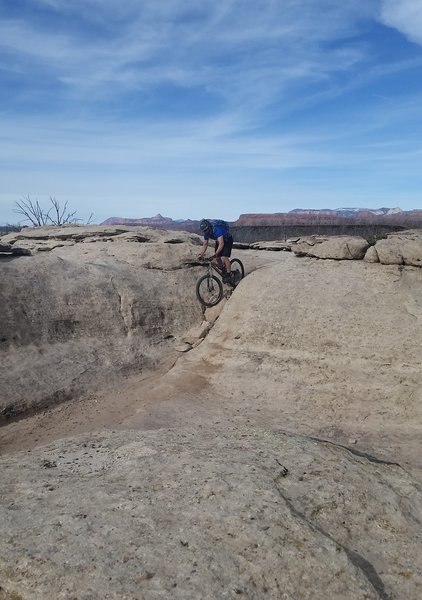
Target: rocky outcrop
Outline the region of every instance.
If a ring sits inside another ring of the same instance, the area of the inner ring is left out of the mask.
[[[379,259],[377,251],[375,247],[376,246],[370,246],[367,251],[364,257],[364,261],[370,263],[375,263],[379,262]]]
[[[0,430],[1,451],[0,558],[0,597],[33,600],[48,598],[145,598],[301,598],[311,600],[418,599],[422,588],[421,540],[421,404],[422,270],[404,265],[375,266],[364,261],[297,259],[292,253],[245,250],[241,261],[261,260],[261,264],[240,283],[217,317],[222,305],[203,312],[197,307],[190,324],[191,298],[182,295],[179,284],[194,295],[195,269],[176,269],[176,264],[197,247],[171,234],[156,242],[116,241],[79,243],[26,257],[5,259],[0,267],[13,267],[6,280],[14,293],[6,298],[16,305],[15,327],[22,337],[29,326],[33,337],[1,354],[1,368],[9,355],[22,362],[21,379],[28,377],[27,398],[36,390],[33,357],[38,356],[45,385],[55,386],[54,372],[44,369],[47,363],[68,374],[72,362],[85,369],[96,341],[96,368],[115,370],[117,358],[127,367],[133,347],[143,354],[139,367],[173,341],[162,339],[172,334],[191,351],[181,352],[171,369],[144,378],[129,372],[109,394],[108,405],[100,394],[52,409],[35,418],[13,422]],[[75,334],[53,347],[48,338],[54,315],[69,317],[73,308],[82,324],[73,323]],[[45,298],[46,312],[37,313],[32,300]],[[123,414],[121,406],[132,397],[132,410]],[[37,279],[27,265],[45,274],[43,280]],[[112,414],[105,426],[102,416],[107,407]],[[169,314],[183,305],[183,313]]]
[[[387,236],[387,239],[378,240],[375,246],[379,262],[383,264],[398,264],[421,267],[422,265],[422,232],[419,230],[415,230]]]
[[[65,245],[70,246],[79,243],[85,243],[123,241],[131,241],[145,243],[154,243],[176,239],[181,243],[188,241],[195,244],[199,243],[198,236],[180,233],[178,238],[173,233],[160,231],[147,227],[139,227],[85,226],[68,225],[61,227],[50,226],[34,228],[26,228],[18,232],[9,233],[1,238],[1,243],[11,247],[25,247],[35,251],[41,251]]]
[[[250,246],[253,249],[271,251],[291,251],[292,243],[291,241],[281,242],[283,241],[275,240],[277,241],[267,242],[265,241],[261,242],[257,242],[250,245]]]
[[[415,481],[397,465],[385,463],[342,447],[256,426],[220,427],[204,425],[200,429],[162,430],[146,432],[103,432],[58,442],[34,451],[0,459],[2,478],[2,503],[0,509],[0,565],[2,592],[9,598],[92,598],[171,598],[187,600],[201,598],[300,598],[311,600],[416,599],[422,586],[421,519],[422,494]]]
[[[18,245],[15,246],[10,244],[0,243],[0,258],[10,256],[8,255],[15,256],[21,256],[30,255],[31,253],[29,249],[21,247]]]
[[[405,265],[418,267],[422,266],[422,231],[417,229],[408,231],[390,234],[384,239],[380,239],[372,246],[365,238],[350,236],[314,236],[298,238],[284,241],[277,240],[257,242],[247,246],[256,250],[278,251],[280,250],[291,251],[298,257],[305,256],[323,259],[346,260],[364,260],[369,263],[381,263],[387,265]]]
[[[2,308],[0,315],[0,415],[9,416],[69,399],[90,390],[129,369],[142,369],[155,365],[162,354],[187,330],[202,319],[202,313],[195,296],[195,284],[201,270],[186,266],[186,260],[195,255],[200,238],[192,234],[161,231],[146,228],[50,227],[25,230],[2,237],[2,247],[11,248],[10,257],[0,261],[1,276],[0,301]],[[16,247],[22,252],[30,252],[33,256],[13,257]]]
[[[369,243],[362,238],[342,236],[334,237],[321,237],[315,236],[307,239],[300,240],[292,247],[292,251],[298,256],[308,256],[325,259],[346,260],[359,260],[364,258],[366,251],[369,247]]]

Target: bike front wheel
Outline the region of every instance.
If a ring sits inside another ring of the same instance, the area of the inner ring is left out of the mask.
[[[196,287],[196,294],[198,299],[202,305],[208,308],[214,306],[219,303],[223,296],[223,286],[220,280],[214,275],[208,274],[201,277],[198,281]]]

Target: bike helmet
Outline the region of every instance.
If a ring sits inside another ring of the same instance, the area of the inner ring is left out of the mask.
[[[212,225],[210,221],[206,219],[202,219],[200,223],[200,230],[204,233],[210,233],[212,230]]]

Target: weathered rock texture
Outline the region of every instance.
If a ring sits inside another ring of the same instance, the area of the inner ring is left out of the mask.
[[[365,262],[374,263],[380,262],[379,261],[379,259],[377,251],[375,247],[376,246],[372,246],[370,247],[369,247],[364,257]]]
[[[283,242],[261,242],[251,245],[254,249],[267,250],[291,250],[296,256],[306,256],[323,259],[348,260],[358,260],[363,259],[367,262],[374,263],[379,262],[386,265],[392,264],[422,267],[422,230],[411,230],[402,232],[389,234],[386,238],[376,241],[375,245],[371,245],[364,239],[359,237],[337,236],[324,237],[316,236]]]
[[[344,600],[404,598],[417,600],[422,589],[421,521],[422,491],[398,465],[384,464],[333,445],[250,425],[243,427],[187,429],[176,431],[106,433],[81,437],[0,460],[2,476],[2,505],[0,509],[0,571],[3,590],[8,598],[74,598],[82,599],[141,598],[290,598]]]
[[[0,259],[0,301],[2,308],[0,315],[0,412],[4,415],[17,413],[77,396],[84,390],[91,390],[107,379],[127,370],[154,366],[170,343],[201,319],[201,310],[195,297],[195,281],[201,271],[187,267],[184,261],[195,254],[200,237],[190,234],[144,229],[85,227],[28,229],[4,236],[2,243],[32,252],[32,256]]]
[[[356,237],[339,236],[322,238],[316,236],[305,240],[301,240],[296,244],[292,246],[292,251],[299,256],[308,256],[325,259],[348,260],[362,260],[370,244],[365,239]]]
[[[277,250],[291,251],[299,257],[305,256],[322,259],[347,260],[365,260],[365,262],[414,266],[422,267],[422,230],[410,230],[387,235],[384,239],[379,239],[373,246],[365,239],[360,237],[346,236],[316,236],[305,237],[283,241],[278,240],[257,242],[249,245],[243,244],[243,246],[258,250],[279,251]],[[241,244],[236,245],[240,248]]]
[[[176,343],[187,346],[171,369],[144,379],[140,373],[129,374],[119,387],[106,389],[83,402],[69,402],[0,429],[1,460],[0,549],[0,593],[8,599],[76,598],[80,599],[235,598],[420,600],[422,589],[421,541],[422,325],[422,270],[413,266],[373,264],[365,261],[299,259],[291,253],[247,250],[241,253],[248,275],[225,302],[203,314],[194,298],[182,305],[185,314],[170,317],[182,294],[172,283],[182,256],[196,250],[194,241],[178,242],[83,242],[27,257],[2,260],[26,292],[25,310],[32,314],[31,301],[42,295],[25,287],[23,264],[39,264],[45,275],[51,268],[66,298],[73,298],[55,260],[82,285],[79,296],[117,276],[117,299],[112,285],[105,299],[100,295],[100,314],[113,323],[74,342],[80,348],[98,338],[107,367],[113,369],[122,355],[128,365],[140,347],[147,357],[154,357],[152,346],[142,347],[145,337],[167,347],[161,338],[181,330]],[[36,332],[44,340],[32,355],[22,343],[20,357],[35,390],[32,358],[47,352],[54,359],[54,345],[47,326],[61,301],[55,299],[52,282],[46,275],[50,311],[41,313]],[[124,325],[120,300],[128,291],[151,311],[164,306],[164,318],[156,311],[149,322],[139,303],[136,314],[144,315],[130,335]],[[74,367],[69,357],[71,338],[56,345],[66,369]],[[193,294],[198,271],[185,269],[193,279],[186,288]],[[20,356],[12,343],[2,357]],[[79,318],[83,320],[93,304],[86,303]],[[19,302],[19,286],[14,284],[13,302]],[[14,330],[26,331],[15,318]]]
[[[378,257],[379,262],[383,264],[401,264],[422,267],[422,231],[416,230],[390,235],[384,240],[380,240],[376,243],[375,247]]]

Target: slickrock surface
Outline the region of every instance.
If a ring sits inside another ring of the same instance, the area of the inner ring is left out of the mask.
[[[402,468],[355,455],[343,448],[280,432],[271,432],[256,425],[237,427],[204,427],[144,432],[97,433],[64,441],[1,460],[2,484],[0,575],[7,598],[139,599],[144,598],[291,598],[344,600],[402,598],[417,600],[422,590],[421,491]]]
[[[363,259],[369,247],[369,243],[365,239],[357,237],[341,236],[329,238],[320,238],[318,237],[302,240],[292,246],[292,251],[299,256],[311,256],[317,258],[343,260],[358,260]]]
[[[194,257],[201,239],[197,236],[183,232],[163,232],[147,228],[136,230],[126,228],[67,227],[30,229],[2,237],[9,243],[31,251],[32,255],[0,259],[0,301],[2,308],[0,316],[0,415],[14,415],[29,409],[50,405],[89,392],[107,379],[112,380],[123,372],[154,367],[174,340],[201,319],[201,310],[195,296],[195,282],[202,270],[188,267],[184,262]]]
[[[31,248],[32,257],[2,258],[0,269],[13,267],[16,278],[25,261],[40,260],[49,293],[42,295],[33,284],[25,289],[24,304],[15,283],[15,306],[32,314],[31,298],[47,298],[36,339],[30,342],[40,356],[60,347],[61,364],[73,369],[74,360],[67,360],[73,341],[69,335],[57,345],[46,327],[60,304],[54,295],[60,288],[68,299],[83,298],[80,318],[87,329],[93,297],[100,301],[100,331],[76,338],[76,345],[95,339],[106,345],[106,367],[116,373],[121,355],[129,367],[133,351],[143,354],[135,369],[113,381],[99,375],[88,398],[82,396],[1,428],[0,600],[201,598],[345,599],[419,600],[422,596],[422,425],[422,269],[408,264],[383,264],[361,260],[318,260],[278,251],[238,250],[248,275],[223,303],[203,313],[194,297],[195,281],[203,271],[195,266],[181,271],[191,279],[178,288],[169,286],[183,261],[197,252],[196,239],[168,244],[158,242],[81,242],[44,252]],[[36,378],[25,344],[14,342],[1,357],[20,355],[29,380]],[[126,322],[122,315],[146,315],[159,306],[147,328],[141,317]],[[24,339],[25,329],[16,316],[14,327]],[[73,276],[69,280],[59,273],[61,263]],[[110,277],[118,279],[114,287],[103,287]],[[166,314],[178,305],[184,310],[174,316]],[[126,298],[127,313],[115,295]],[[81,247],[93,248],[83,260]],[[159,371],[147,370],[156,361]],[[168,330],[174,337],[162,342]],[[53,274],[50,281],[45,258]]]

